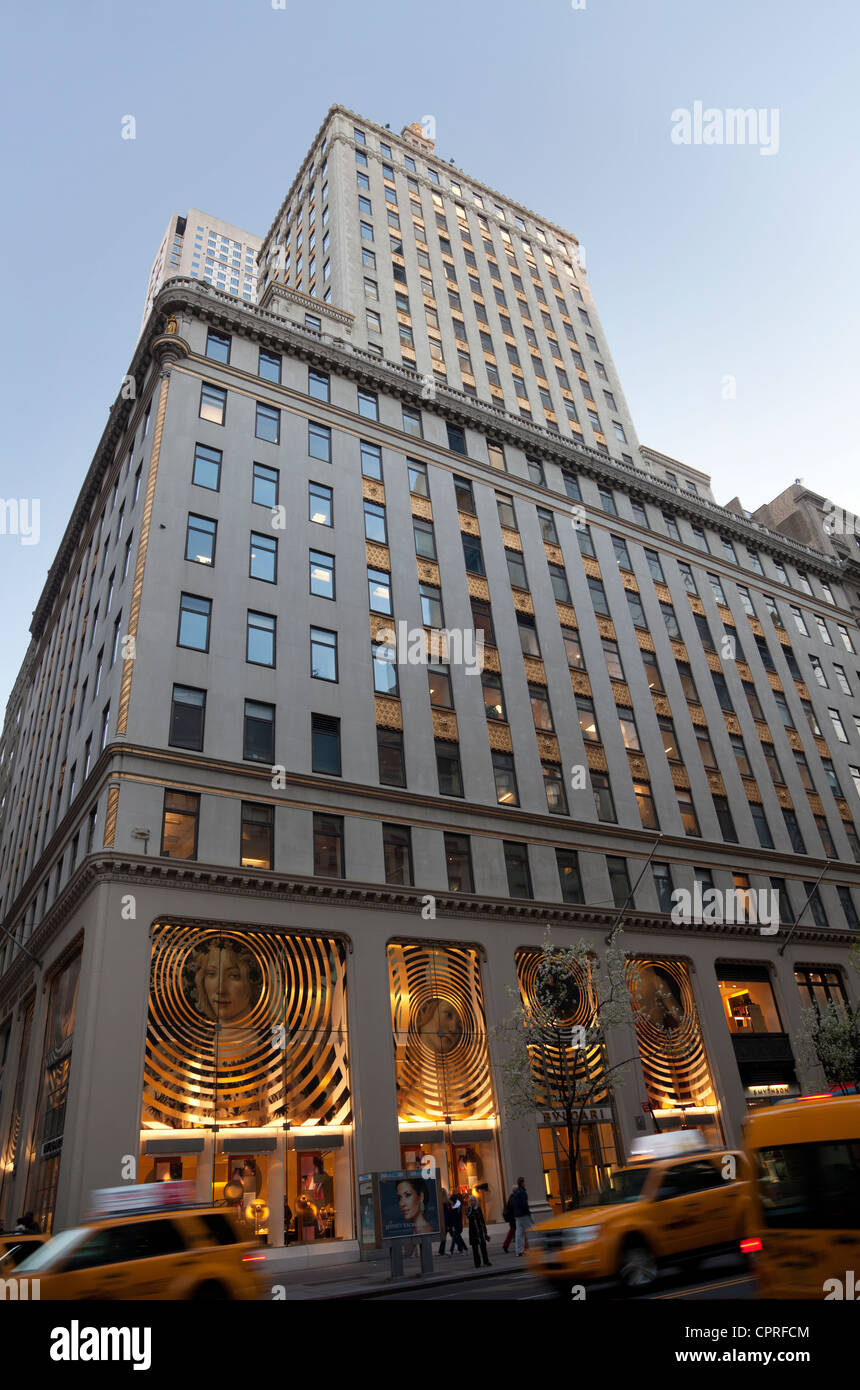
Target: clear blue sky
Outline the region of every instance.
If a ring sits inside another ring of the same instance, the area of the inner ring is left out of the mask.
[[[860,9],[855,0],[590,0],[578,11],[566,0],[436,0],[424,7],[386,0],[272,8],[271,0],[166,0],[22,4],[6,6],[2,93],[5,163],[2,497],[39,497],[42,535],[36,546],[0,534],[3,640],[0,644],[0,709],[26,650],[30,617],[134,346],[151,261],[171,212],[194,206],[264,233],[328,106],[336,101],[394,129],[430,113],[436,117],[438,154],[574,232],[585,246],[592,290],[642,441],[712,474],[718,502],[738,494],[753,509],[798,478],[858,513],[858,250],[860,219],[858,166]],[[763,157],[756,148],[672,144],[671,115],[697,101],[711,107],[779,108],[779,153]],[[122,117],[135,116],[137,139],[121,139]],[[725,375],[736,377],[736,399],[722,398]]]

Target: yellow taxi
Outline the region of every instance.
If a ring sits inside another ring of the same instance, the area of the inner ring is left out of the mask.
[[[630,1164],[613,1172],[602,1192],[584,1197],[582,1205],[528,1231],[528,1259],[531,1269],[564,1295],[573,1286],[608,1280],[620,1283],[626,1292],[641,1292],[655,1283],[660,1265],[697,1261],[728,1250],[737,1251],[746,1231],[750,1168],[742,1152],[709,1148],[697,1130],[651,1136],[634,1144]]]
[[[750,1227],[742,1248],[752,1257],[757,1277],[759,1295],[766,1298],[860,1300],[860,1095],[835,1096],[827,1094],[774,1105],[748,1117],[744,1127],[745,1148],[753,1169]]]
[[[5,1276],[25,1259],[34,1252],[37,1247],[48,1239],[47,1235],[33,1233],[19,1234],[0,1232],[0,1278]]]
[[[115,1190],[124,1198],[112,1207],[109,1200],[100,1202],[100,1213],[79,1226],[59,1232],[19,1265],[14,1274],[39,1282],[40,1300],[252,1300],[260,1297],[264,1252],[230,1208],[206,1206],[183,1206],[177,1197],[185,1194],[165,1194],[165,1189],[194,1187],[184,1183],[162,1183]],[[127,1194],[142,1194],[133,1204],[125,1200]]]

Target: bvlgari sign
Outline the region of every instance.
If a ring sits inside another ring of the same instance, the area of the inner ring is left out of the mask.
[[[612,1117],[610,1107],[587,1107],[581,1113],[581,1123],[590,1123],[610,1122]],[[562,1108],[554,1108],[538,1112],[539,1122],[545,1125],[566,1125],[567,1121],[566,1111]],[[572,1122],[575,1126],[580,1120],[580,1112],[575,1107],[571,1116]]]

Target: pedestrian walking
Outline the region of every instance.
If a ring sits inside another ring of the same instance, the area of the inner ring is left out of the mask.
[[[508,1197],[502,1212],[503,1220],[507,1222],[509,1228],[502,1246],[503,1252],[508,1253],[511,1241],[514,1239],[516,1230],[516,1220],[513,1211],[513,1191]]]
[[[516,1231],[516,1255],[521,1257],[527,1245],[527,1231],[534,1223],[530,1211],[528,1197],[523,1177],[519,1177],[511,1199]]]
[[[469,1242],[472,1250],[475,1267],[480,1267],[481,1263],[485,1266],[490,1267],[487,1249],[488,1234],[485,1219],[476,1197],[471,1196],[466,1214],[469,1228]]]
[[[456,1248],[457,1253],[466,1253],[466,1247],[462,1239],[463,1219],[463,1207],[458,1193],[452,1192],[450,1199],[451,1217],[451,1249],[448,1255],[453,1256]]]
[[[451,1234],[451,1209],[449,1196],[446,1191],[442,1189],[443,1202],[441,1216],[441,1223],[442,1235],[438,1252],[439,1256],[444,1256],[446,1253],[446,1247],[448,1235]],[[453,1247],[453,1234],[452,1236],[452,1249]]]

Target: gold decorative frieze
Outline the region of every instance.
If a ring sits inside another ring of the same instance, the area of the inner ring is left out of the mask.
[[[628,759],[631,775],[634,779],[648,780],[649,776],[647,761],[639,752],[628,750]]]
[[[485,669],[500,673],[500,660],[498,650],[495,646],[485,643],[483,650],[483,664]]]
[[[725,605],[717,603],[717,610],[719,615],[725,626],[736,627],[735,619],[730,609]],[[702,607],[699,611],[704,612],[704,607]]]
[[[763,799],[759,786],[755,778],[746,776],[742,778],[748,802],[761,804]]]
[[[612,679],[611,683],[612,693],[617,704],[624,706],[632,706],[632,700],[630,695],[629,688],[626,683]]]
[[[392,729],[403,729],[401,704],[399,700],[387,696],[375,695],[375,717],[377,727]]]
[[[487,725],[490,748],[495,751],[513,752],[512,740],[509,725],[500,721],[488,721]]]
[[[764,636],[764,629],[760,621],[756,617],[749,616],[748,619],[751,630],[755,635]]]
[[[534,605],[531,595],[522,591],[512,591],[513,602],[515,610],[518,612],[534,615]]]
[[[718,654],[714,652],[706,652],[705,654],[708,667],[713,671],[722,672],[722,663]]]
[[[476,516],[462,511],[458,511],[458,515],[459,529],[463,532],[470,535],[479,536],[480,532],[478,521]]]
[[[553,564],[564,565],[564,557],[561,548],[557,545],[545,541],[544,546],[545,552],[548,562]]]
[[[394,627],[394,622],[392,618],[374,614],[370,614],[370,630],[371,642],[376,641],[379,633],[383,631],[391,631]]]
[[[608,771],[608,767],[605,753],[602,746],[586,743],[585,747],[587,764],[588,768],[594,771]]]
[[[671,640],[671,648],[676,661],[688,662],[689,657],[685,646],[682,641],[675,640]]]
[[[810,697],[808,688],[802,680],[795,679],[794,683],[796,692],[801,699],[809,701]]]
[[[815,745],[819,753],[822,758],[830,758],[830,751],[826,742],[823,737],[815,736],[814,739]]]
[[[385,503],[385,490],[384,485],[380,482],[363,476],[362,481],[362,492],[363,498],[384,505]]]
[[[585,573],[588,577],[601,578],[601,573],[600,566],[596,558],[589,556],[582,556]]]
[[[540,659],[533,656],[524,655],[524,666],[526,677],[529,682],[546,685],[547,681],[544,663]]]
[[[539,753],[541,759],[555,763],[560,763],[560,752],[557,738],[554,734],[538,731],[537,738]]]
[[[637,579],[632,573],[626,571],[621,573],[622,584],[624,589],[632,592],[639,593],[639,587]]]
[[[389,573],[391,568],[389,548],[375,542],[366,541],[366,559],[369,566]]]
[[[660,602],[671,603],[673,602],[672,594],[668,586],[663,583],[655,582],[654,587],[657,596]]]
[[[772,744],[774,743],[773,735],[768,724],[764,721],[754,720],[756,728],[760,741]],[[739,724],[735,732],[741,733]]]
[[[793,809],[793,804],[790,792],[787,787],[781,787],[777,786],[775,789],[779,805],[783,808],[788,809]]]
[[[730,734],[741,735],[741,727],[737,716],[731,712],[724,711],[725,722],[727,730]]]
[[[523,549],[522,539],[519,532],[507,526],[503,525],[501,526],[504,548],[522,553]]]
[[[411,507],[412,515],[432,522],[433,518],[432,504],[429,499],[411,494]]]
[[[562,626],[571,627],[577,627],[576,615],[573,606],[559,601],[556,604],[559,621]]]
[[[418,578],[420,582],[437,586],[441,586],[441,578],[438,564],[418,557],[417,564]]]
[[[777,673],[769,671],[766,672],[768,682],[772,689],[782,692],[783,688],[782,683]]]
[[[714,771],[708,771],[707,776],[710,789],[713,795],[726,796],[725,786],[722,775],[718,772]]]
[[[688,789],[690,785],[689,777],[685,767],[673,762],[670,766],[671,779],[674,786]]]
[[[450,742],[458,742],[459,737],[456,713],[433,709],[432,715],[434,738]]]
[[[822,800],[819,795],[810,792],[808,795],[809,804],[813,815],[822,816],[826,815],[825,809]]]
[[[776,629],[779,642],[783,646],[790,649],[792,646],[791,638],[785,628]]]
[[[753,677],[749,665],[745,662],[737,661],[737,670],[742,680],[750,684],[754,684]]]
[[[790,747],[797,750],[802,751],[803,747],[802,739],[796,729],[785,729]]]
[[[654,694],[653,701],[655,713],[660,716],[672,717],[672,709],[669,701],[664,695]]]
[[[110,785],[108,791],[103,847],[113,847],[115,842],[116,825],[120,788],[116,785]]]
[[[471,598],[483,599],[489,601],[490,595],[488,582],[483,578],[471,574],[467,574],[467,581],[468,591]]]
[[[853,829],[853,818],[848,803],[842,798],[835,798],[835,803],[840,817],[843,821],[848,823]]]
[[[584,695],[590,697],[592,693],[590,684],[590,680],[586,672],[573,669],[571,669],[570,674],[572,688],[575,694]]]
[[[640,649],[654,653],[655,649],[653,640],[649,633],[637,630],[637,638]],[[600,626],[601,621],[607,621],[598,618],[598,628]],[[608,635],[604,633],[600,635]]]

